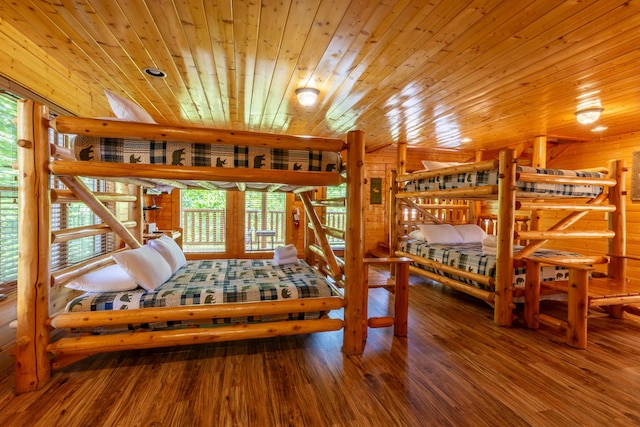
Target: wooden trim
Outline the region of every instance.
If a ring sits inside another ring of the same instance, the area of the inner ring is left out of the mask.
[[[394,255],[401,257],[405,257],[410,259],[416,263],[433,269],[443,271],[443,272],[458,276],[465,279],[477,282],[483,285],[491,288],[495,288],[495,279],[491,277],[463,270],[435,261],[416,255],[401,251],[396,251]]]
[[[73,228],[53,231],[51,243],[59,243],[91,236],[109,233],[113,231],[107,224],[98,224],[94,225]],[[134,228],[139,225],[137,221],[123,221],[122,226],[129,229]]]
[[[331,151],[338,152],[345,149],[345,142],[339,139],[274,134],[246,131],[203,128],[127,122],[65,116],[59,116],[49,122],[50,127],[61,133],[105,137],[173,141],[184,141],[228,145],[238,145],[282,149]]]
[[[94,196],[91,191],[79,178],[75,177],[59,176],[60,181],[66,186],[98,216],[132,249],[139,248],[141,244],[126,227],[124,227],[117,217]]]
[[[58,270],[51,274],[51,286],[59,286],[75,278],[92,271],[114,263],[112,258],[112,254],[119,251],[114,252],[98,256],[81,263]],[[127,249],[120,249],[120,251]]]
[[[608,230],[601,231],[593,230],[575,230],[567,231],[563,230],[559,231],[546,231],[515,231],[515,238],[522,240],[546,240],[553,239],[557,240],[572,239],[592,239],[611,238],[615,236],[615,232]]]
[[[135,195],[116,193],[110,193],[94,192],[93,195],[102,202],[135,202],[137,199]],[[59,189],[51,189],[51,199],[52,203],[70,203],[79,202],[80,200],[74,193],[69,190]]]
[[[411,273],[430,279],[484,301],[493,304],[495,297],[495,293],[491,291],[487,291],[462,282],[457,281],[429,271],[414,266],[410,266],[409,269]]]
[[[420,171],[409,174],[399,176],[396,178],[397,182],[403,182],[415,180],[426,179],[434,177],[480,171],[497,169],[499,165],[497,158],[496,160],[489,160],[477,162],[456,166],[439,169],[431,171]]]
[[[594,178],[559,175],[553,175],[530,173],[524,173],[518,172],[516,175],[516,181],[521,182],[531,182],[542,183],[561,184],[584,185],[608,187],[614,186],[617,182],[613,179],[605,178]]]
[[[569,210],[572,211],[608,212],[612,212],[616,210],[616,206],[612,205],[598,205],[576,204],[571,204],[549,203],[545,201],[535,201],[516,201],[516,210],[542,210],[565,211]]]
[[[484,186],[463,188],[457,188],[455,189],[428,191],[429,197],[439,198],[437,197],[456,199],[493,199],[498,192],[498,186],[494,185],[488,185]],[[424,197],[425,192],[417,191],[412,192],[400,192],[395,195],[397,199]]]
[[[230,168],[220,168],[162,165],[124,164],[94,161],[88,162],[61,160],[55,160],[49,165],[50,171],[59,176],[70,176],[109,177],[159,179],[166,179],[182,181],[198,180],[219,181],[233,181],[238,179],[238,170]],[[333,186],[338,185],[343,181],[339,173],[335,172],[294,171],[255,169],[242,169],[242,178],[244,182],[273,183],[282,183],[292,185]]]
[[[213,328],[200,328],[145,332],[134,332],[111,335],[92,335],[70,338],[63,338],[49,345],[46,349],[57,358],[69,355],[90,354],[136,349],[141,349],[239,340],[313,333],[318,332],[340,330],[343,326],[343,321],[339,319],[326,318],[315,320],[293,320],[247,324],[239,324],[228,326],[220,326]]]
[[[230,303],[211,305],[198,305],[174,307],[148,308],[114,311],[79,312],[75,313],[61,313],[52,318],[49,323],[53,328],[81,328],[103,326],[160,322],[176,320],[197,320],[235,318],[250,316],[261,316],[305,312],[330,311],[344,307],[344,300],[339,297],[330,297],[328,298],[315,298],[237,303]]]

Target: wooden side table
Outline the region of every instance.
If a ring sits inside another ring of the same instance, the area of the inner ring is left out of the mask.
[[[164,234],[176,241],[176,242],[182,249],[182,234],[181,230],[158,230],[153,233],[145,233],[143,236],[145,245],[149,240],[157,238]]]

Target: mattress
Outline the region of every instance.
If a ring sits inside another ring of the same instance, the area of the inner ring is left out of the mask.
[[[466,271],[496,278],[496,255],[483,253],[482,243],[467,243],[451,245],[437,244],[431,244],[422,240],[407,240],[400,243],[399,250]],[[568,278],[569,271],[565,268],[557,266],[544,266],[541,270],[541,281],[560,280]],[[414,264],[419,267],[438,274],[473,286],[485,290],[494,291],[482,284],[450,273],[420,265]],[[574,253],[544,249],[540,249],[531,255],[532,258],[542,258],[560,256],[572,256],[579,257],[580,255]],[[526,277],[525,267],[514,267],[513,284],[515,288],[523,289]],[[516,246],[514,250],[518,250],[523,247]]]
[[[498,185],[498,170],[480,171],[433,177],[407,182],[404,190],[410,192],[444,190],[494,185]],[[561,197],[595,197],[603,191],[603,187],[599,186],[567,184],[556,184],[516,181],[516,189],[521,192]],[[537,168],[517,165],[516,172],[538,174],[594,178],[604,178],[604,174],[597,172]]]
[[[164,307],[209,304],[216,304],[283,300],[305,298],[328,297],[335,296],[327,280],[302,260],[292,264],[277,265],[271,260],[243,260],[203,260],[189,261],[174,274],[169,280],[153,291],[147,291],[141,288],[130,291],[99,293],[86,293],[70,301],[65,308],[65,312],[120,310],[154,307]],[[227,324],[289,319],[295,320],[320,318],[327,313],[321,312],[296,313],[280,316],[269,316],[227,319],[211,319],[210,324]],[[193,322],[178,321],[136,325],[128,325],[126,329],[148,328],[152,329],[172,327],[187,326]],[[114,331],[113,327],[105,330]]]
[[[138,163],[147,164],[232,168],[271,169],[275,170],[340,172],[342,167],[341,153],[324,151],[289,150],[249,146],[236,146],[200,143],[113,138],[102,138],[83,135],[73,137],[71,149],[77,160],[109,162],[132,164]]]

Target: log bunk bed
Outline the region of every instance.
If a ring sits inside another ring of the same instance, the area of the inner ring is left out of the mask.
[[[515,318],[521,317],[527,327],[536,328],[543,325],[565,336],[568,345],[585,349],[587,341],[587,319],[590,307],[600,307],[613,317],[621,317],[624,311],[637,314],[639,310],[632,305],[640,302],[640,286],[626,282],[625,202],[624,179],[626,170],[622,161],[610,161],[609,167],[583,172],[564,171],[518,166],[514,149],[505,149],[499,153],[499,158],[433,170],[405,174],[406,147],[398,146],[398,177],[392,177],[392,225],[389,236],[396,256],[412,258],[410,271],[485,301],[494,307],[494,324],[510,327]],[[495,255],[484,254],[479,244],[471,254],[454,255],[458,249],[449,246],[439,251],[438,246],[416,241],[407,235],[416,225],[418,217],[430,223],[452,223],[491,224],[495,235]],[[592,239],[600,240],[603,253],[586,255],[548,250],[541,247],[549,241],[571,240]],[[566,314],[541,309],[540,300],[545,298],[566,301]],[[483,218],[481,209],[490,204],[496,213]],[[603,223],[607,230],[593,230],[596,223]],[[585,190],[573,195],[571,188]],[[496,268],[489,268],[493,256]],[[475,256],[479,260],[477,265],[470,260]],[[605,214],[606,220],[596,217]]]
[[[20,101],[18,114],[19,224],[18,316],[16,324],[16,392],[40,389],[49,379],[52,371],[100,352],[204,343],[339,330],[343,329],[343,351],[349,355],[363,353],[367,331],[367,294],[363,242],[364,140],[361,131],[349,131],[346,143],[342,140],[170,126],[69,117],[50,118],[47,106],[31,101]],[[287,189],[300,195],[315,238],[304,251],[321,260],[314,269],[300,260],[315,276],[304,280],[326,284],[328,291],[313,293],[304,299],[286,298],[258,298],[258,302],[233,302],[153,308],[146,305],[126,310],[63,312],[62,308],[78,295],[62,286],[69,281],[113,264],[119,254],[143,249],[143,187],[162,185],[210,187],[211,183],[237,182],[240,189],[251,183],[267,183],[273,188]],[[299,170],[298,165],[281,168],[286,170],[146,164],[135,162],[108,164],[94,146],[83,151],[94,159],[77,160],[73,150],[49,142],[49,132],[95,138],[105,145],[114,140],[135,144],[146,141],[197,143],[198,149],[214,144],[234,153],[234,148],[303,151],[312,163],[320,151],[347,154],[346,177],[340,167]],[[113,232],[125,247],[73,266],[51,271],[52,242]],[[346,181],[346,231],[334,230],[324,226],[317,217],[315,207],[323,203],[313,200],[316,187],[337,185]],[[98,226],[53,231],[50,212],[53,205],[81,201],[103,221]],[[395,335],[406,335],[407,284],[397,287],[396,299],[404,299],[404,313],[396,313],[395,321],[376,323],[388,326],[395,323]],[[98,178],[113,182],[127,194],[91,192],[80,177]],[[345,239],[345,259],[337,259],[327,240],[327,234]],[[148,328],[149,324],[162,324],[181,321],[190,326],[173,328]],[[327,316],[328,311],[344,308],[344,320]],[[114,213],[116,204],[126,205],[127,220]],[[53,177],[63,183],[66,189],[52,189]],[[110,333],[77,332],[99,327]],[[226,323],[227,319],[262,319],[266,321],[242,321]]]

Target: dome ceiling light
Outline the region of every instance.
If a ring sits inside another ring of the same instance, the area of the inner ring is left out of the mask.
[[[599,119],[601,114],[605,110],[602,108],[595,107],[591,108],[586,108],[575,112],[576,117],[579,123],[584,124],[590,124],[595,122]]]
[[[304,87],[294,90],[300,104],[306,107],[311,106],[315,103],[319,94],[319,90],[314,88],[308,87]]]

